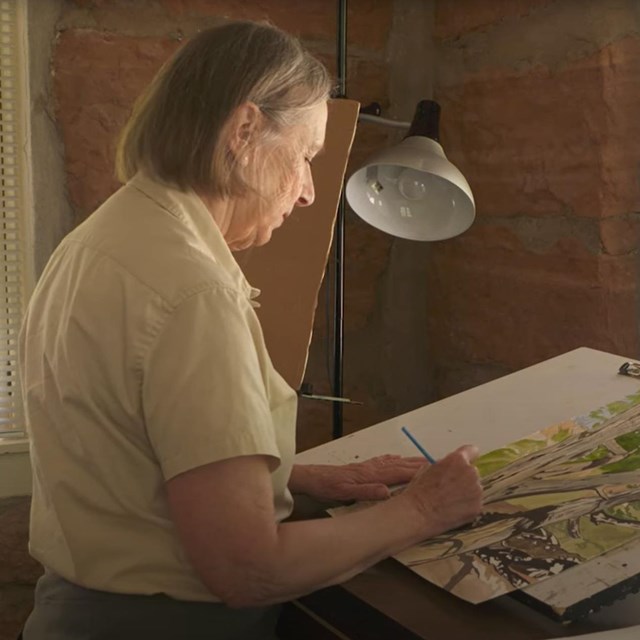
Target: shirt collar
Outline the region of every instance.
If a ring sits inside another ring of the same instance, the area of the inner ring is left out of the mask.
[[[228,246],[220,230],[209,211],[196,193],[192,191],[181,191],[172,186],[152,178],[146,174],[140,171],[129,181],[128,185],[140,191],[172,215],[188,226],[193,233],[199,238],[208,249],[213,260],[221,266],[230,276],[240,291],[244,292],[255,308],[261,305],[254,299],[260,294],[260,290],[250,285]]]

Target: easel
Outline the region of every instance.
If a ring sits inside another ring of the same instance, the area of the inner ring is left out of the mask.
[[[399,626],[393,637],[420,638],[434,637],[461,638],[554,638],[640,624],[640,598],[633,595],[620,599],[640,586],[640,543],[631,543],[594,561],[581,565],[522,591],[518,597],[528,603],[525,607],[509,595],[481,605],[469,605],[425,582],[392,560],[386,561],[339,587],[301,600],[302,606],[337,616],[331,624],[339,630],[339,601],[353,599],[347,608],[363,607],[362,619],[381,617],[371,629],[379,628],[384,618]],[[297,463],[345,463],[387,453],[414,455],[415,451],[399,429],[406,424],[437,458],[465,442],[475,443],[485,452],[546,426],[579,415],[635,392],[640,388],[640,381],[616,373],[625,358],[585,348],[581,348],[513,374],[300,454]],[[360,635],[351,627],[347,638],[380,638],[371,630]],[[556,620],[581,619],[568,627]],[[537,611],[555,615],[555,621]],[[443,635],[433,635],[437,628]],[[613,606],[597,610],[614,602]]]

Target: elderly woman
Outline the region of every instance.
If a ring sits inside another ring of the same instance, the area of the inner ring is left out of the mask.
[[[481,488],[473,465],[474,447],[463,447],[429,468],[413,459],[386,457],[346,467],[293,466],[296,396],[272,366],[252,303],[254,295],[231,251],[264,244],[297,206],[308,206],[315,198],[310,164],[323,145],[330,80],[325,69],[290,36],[264,23],[234,22],[201,32],[164,66],[135,107],[121,138],[117,160],[119,177],[127,183],[63,241],[50,260],[32,297],[20,340],[23,386],[32,442],[34,481],[30,550],[45,568],[24,633],[24,639],[247,639],[273,637],[278,603],[341,581],[405,547],[473,519],[481,507]],[[381,498],[378,505],[340,518],[287,522],[292,509],[291,491],[325,499]],[[389,498],[388,483],[410,482],[402,494]]]

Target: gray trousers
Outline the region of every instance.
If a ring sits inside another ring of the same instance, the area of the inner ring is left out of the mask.
[[[48,570],[39,580],[36,587],[34,608],[27,621],[23,633],[24,640],[252,640],[276,640],[275,629],[280,607],[231,609],[222,604],[178,601],[161,594],[149,596],[117,594],[82,588],[67,581]]]

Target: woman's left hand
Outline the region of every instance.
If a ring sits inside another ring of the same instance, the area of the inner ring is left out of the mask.
[[[289,482],[289,489],[295,493],[302,493],[321,501],[378,500],[387,499],[390,495],[389,485],[408,483],[427,462],[423,457],[405,457],[394,455],[383,455],[360,462],[341,465],[294,465]]]

